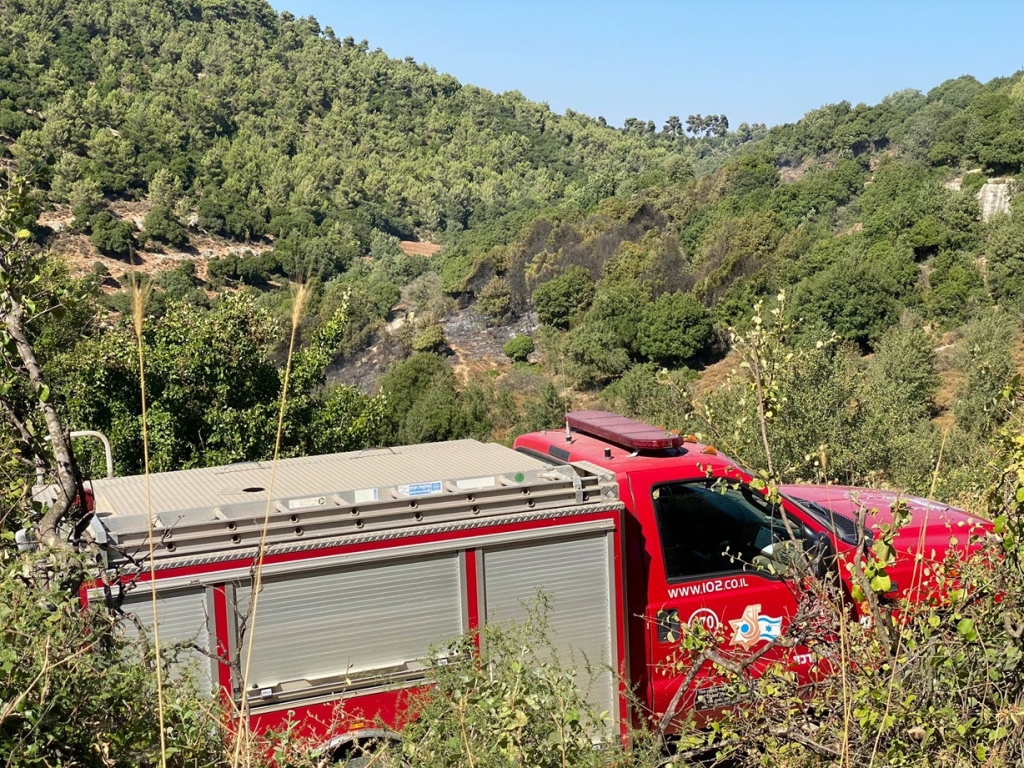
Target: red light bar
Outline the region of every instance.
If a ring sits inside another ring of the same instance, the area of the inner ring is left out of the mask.
[[[657,450],[681,447],[683,439],[657,427],[610,412],[594,410],[570,412],[565,419],[570,427],[581,433],[595,437],[632,450]]]

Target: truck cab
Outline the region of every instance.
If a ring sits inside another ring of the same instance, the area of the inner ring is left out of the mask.
[[[589,462],[614,472],[627,510],[625,533],[628,643],[633,681],[652,715],[664,713],[678,690],[681,674],[673,669],[680,633],[697,624],[724,640],[724,649],[754,653],[781,634],[797,611],[797,599],[789,567],[794,547],[844,557],[856,547],[855,507],[875,503],[868,525],[886,516],[897,494],[866,491],[862,501],[854,489],[825,486],[787,486],[777,505],[751,485],[752,475],[715,448],[618,415],[595,410],[568,413],[565,429],[522,435],[513,447],[548,461]],[[986,523],[957,509],[913,499],[911,532],[902,538],[901,565],[911,566],[919,531],[940,560],[951,543],[950,525],[966,520],[982,528]],[[677,702],[676,711],[692,711],[702,720],[731,703],[729,688],[716,684],[709,668]],[[781,662],[799,675],[808,675],[813,658],[803,649],[772,648],[749,670],[755,675],[768,664]],[[841,579],[850,579],[844,568],[839,568]]]

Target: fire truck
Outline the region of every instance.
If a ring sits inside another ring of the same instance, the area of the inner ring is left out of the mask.
[[[578,667],[577,682],[591,703],[615,725],[603,738],[619,738],[628,723],[676,711],[710,717],[730,703],[728,690],[701,677],[677,697],[685,673],[675,663],[679,635],[698,624],[735,650],[755,652],[784,632],[797,607],[784,560],[794,543],[849,579],[834,561],[857,546],[856,509],[870,505],[869,524],[886,520],[894,493],[812,485],[786,486],[781,501],[768,500],[747,471],[715,448],[615,414],[584,410],[567,415],[566,428],[521,435],[511,448],[469,440],[359,451],[91,481],[92,527],[107,578],[83,586],[83,600],[103,601],[145,624],[152,619],[150,575],[155,573],[160,644],[191,650],[176,657],[176,675],[188,669],[203,690],[245,703],[253,730],[268,730],[299,722],[299,731],[321,738],[328,755],[393,736],[410,694],[427,683],[426,657],[488,623],[523,619],[540,591],[546,596],[548,628],[560,660]],[[898,583],[918,553],[937,560],[990,524],[963,511],[910,497],[911,523],[897,535],[894,595],[910,585]],[[763,658],[806,674],[810,656],[778,646]],[[252,611],[255,565],[262,549],[257,611]],[[640,707],[626,703],[631,691]],[[155,550],[149,561],[150,528]]]

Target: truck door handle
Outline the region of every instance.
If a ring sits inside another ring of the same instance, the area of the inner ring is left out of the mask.
[[[670,643],[677,642],[680,638],[680,627],[678,611],[675,609],[664,609],[659,611],[656,616],[657,632],[658,641],[664,643]]]

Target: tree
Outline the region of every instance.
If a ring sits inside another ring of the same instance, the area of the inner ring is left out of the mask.
[[[654,304],[649,306],[638,334],[638,346],[640,353],[650,360],[666,367],[675,368],[691,362],[708,349],[713,341],[713,328],[710,315],[691,293],[678,292],[673,294],[663,294]]]
[[[508,280],[503,277],[495,276],[485,285],[478,295],[477,300],[477,309],[486,316],[491,323],[499,324],[509,319],[512,313],[512,291]]]
[[[453,369],[441,356],[428,352],[420,352],[391,366],[378,382],[378,390],[385,399],[387,426],[386,441],[390,444],[404,444],[452,439],[465,436],[467,425],[463,417]]]
[[[82,232],[89,232],[91,218],[103,209],[104,198],[99,186],[93,179],[79,179],[71,185],[68,197],[74,219],[73,224],[75,230]]]
[[[688,115],[685,125],[686,130],[696,136],[698,136],[703,133],[706,128],[706,123],[704,118],[699,114]]]
[[[651,297],[649,288],[636,280],[626,280],[619,282],[611,282],[605,279],[597,290],[592,304],[585,317],[585,322],[589,324],[598,324],[612,333],[616,341],[616,346],[623,348],[635,357],[639,354],[638,338]]]
[[[576,327],[565,336],[561,348],[564,361],[564,372],[581,388],[590,389],[607,384],[625,371],[629,364],[629,357],[625,350],[617,345],[614,335],[607,329],[599,325],[585,323]]]
[[[153,240],[180,248],[188,243],[188,236],[186,231],[176,219],[168,206],[156,205],[146,217],[143,224],[144,232],[143,237],[147,240]]]
[[[668,117],[663,127],[663,133],[673,138],[678,137],[683,135],[684,131],[683,125],[678,116],[673,115]]]
[[[967,433],[984,438],[990,436],[994,428],[1000,425],[1008,414],[1000,406],[1000,396],[1013,377],[1016,370],[1012,354],[1016,329],[1013,317],[990,310],[965,327],[957,357],[958,367],[966,373],[966,379],[958,389],[953,409],[957,425]]]
[[[91,235],[90,240],[97,249],[105,254],[123,258],[130,255],[134,239],[135,228],[133,224],[119,220],[107,211],[101,211],[90,218]]]
[[[589,273],[582,267],[571,267],[562,274],[542,284],[535,289],[531,297],[540,322],[561,329],[567,329],[575,316],[586,309],[594,298],[595,288]]]
[[[834,331],[840,338],[852,341],[866,347],[897,321],[899,314],[900,277],[885,262],[871,261],[864,257],[849,256],[798,284],[791,309],[794,317],[804,317],[808,328],[818,333],[829,330]]]
[[[208,312],[186,302],[171,302],[164,317],[147,321],[144,334],[151,470],[158,471],[266,459],[273,451],[283,375],[273,356],[280,336],[280,325],[258,303],[254,293],[243,291],[222,297]],[[141,472],[142,442],[138,359],[129,328],[121,327],[96,338],[86,339],[52,360],[46,368],[62,396],[62,408],[70,425],[103,431],[111,439],[118,475]],[[293,358],[282,440],[282,455],[305,454],[329,444],[320,430],[323,410],[328,407],[337,425],[372,417],[382,403],[366,396],[324,388],[325,373],[348,327],[344,306],[310,332]],[[330,450],[357,448],[366,445],[343,443]],[[83,457],[95,462],[100,458],[83,448]],[[366,435],[367,441],[379,442],[380,434]],[[75,386],[82,381],[91,382],[89,387]],[[352,409],[343,415],[342,404]]]

